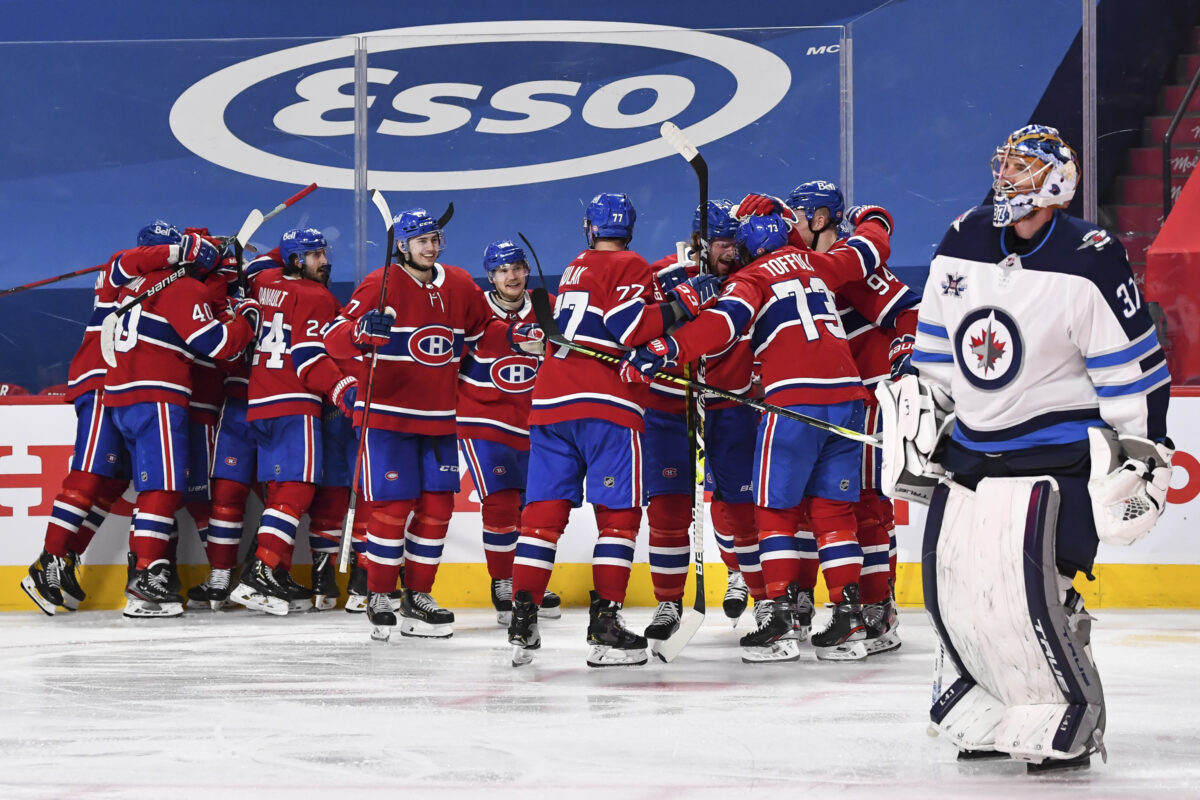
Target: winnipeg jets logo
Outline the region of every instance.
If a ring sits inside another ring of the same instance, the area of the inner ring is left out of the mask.
[[[1082,250],[1092,246],[1097,250],[1101,250],[1112,241],[1111,237],[1104,229],[1093,229],[1084,236],[1082,242],[1077,248],[1077,250]]]
[[[956,232],[960,232],[962,223],[965,219],[968,216],[975,210],[975,206],[965,212],[954,219],[951,225]]]
[[[960,274],[953,274],[947,273],[946,278],[941,284],[943,294],[948,296],[961,297],[966,288],[965,283],[965,278]]]
[[[994,391],[1004,388],[1020,373],[1023,359],[1023,343],[1019,328],[1014,318],[1000,308],[984,307],[970,312],[965,316],[955,332],[954,339],[957,350],[955,360],[965,378],[976,388],[986,391]]]

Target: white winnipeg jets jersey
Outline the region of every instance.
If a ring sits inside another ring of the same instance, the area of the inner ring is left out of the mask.
[[[990,208],[979,206],[953,222],[935,253],[921,304],[913,362],[924,379],[935,381],[952,392],[956,413],[955,440],[971,450],[1000,452],[1086,440],[1088,427],[1108,424],[1123,433],[1157,439],[1164,437],[1170,378],[1163,354],[1120,242],[1102,229],[1057,211],[1041,239],[1026,255],[1010,254],[1002,229],[993,226]]]

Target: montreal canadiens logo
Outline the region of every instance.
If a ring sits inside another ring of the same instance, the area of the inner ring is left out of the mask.
[[[514,394],[522,393],[532,390],[538,369],[538,361],[535,357],[514,356],[497,359],[490,368],[490,377],[495,386],[503,392]]]
[[[965,378],[975,387],[984,391],[994,391],[1005,387],[1019,374],[1023,361],[1023,342],[1017,322],[1008,314],[999,308],[985,307],[971,312],[964,317],[955,333],[956,360]]]
[[[507,470],[505,466],[499,465],[493,468],[493,474],[498,476],[502,476],[506,474]]]
[[[421,328],[411,334],[408,343],[408,351],[412,358],[420,364],[433,367],[443,366],[451,362],[455,356],[454,349],[454,332],[447,327],[434,325]]]

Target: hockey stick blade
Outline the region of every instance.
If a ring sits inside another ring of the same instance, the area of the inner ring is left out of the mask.
[[[664,662],[668,663],[672,662],[692,639],[705,622],[705,614],[694,610],[688,610],[684,615],[677,630],[659,645],[655,651],[655,655]]]
[[[388,230],[392,229],[394,224],[389,205],[385,197],[381,191],[372,189],[369,194],[371,201],[379,211],[384,220]]]
[[[542,290],[547,292],[545,277],[536,252],[530,242],[523,233],[518,231],[518,236],[525,245],[534,261],[538,272]]]
[[[265,218],[261,211],[257,209],[253,209],[248,216],[234,238],[238,243],[240,247],[245,248],[248,243],[250,238],[264,222]]]
[[[445,212],[438,218],[437,223],[439,229],[444,229],[445,227],[453,217],[454,213],[454,206],[453,202],[450,202]]]
[[[690,163],[700,156],[698,149],[688,140],[677,125],[669,121],[661,124],[660,135],[686,160]]]
[[[652,374],[655,380],[705,391],[716,396],[789,419],[804,423],[858,442],[878,448],[883,444],[879,438],[843,427],[781,407],[697,381],[691,381],[662,371]],[[531,289],[531,300],[537,323],[551,343],[613,365],[620,365],[621,358],[575,343],[564,336],[555,321],[547,292],[541,288]]]

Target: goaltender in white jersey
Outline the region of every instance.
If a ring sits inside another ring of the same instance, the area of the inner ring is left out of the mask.
[[[1097,226],[1065,214],[1079,175],[1074,153],[1053,128],[1031,125],[1012,133],[993,158],[994,205],[972,209],[954,222],[936,251],[922,301],[912,362],[921,372],[878,391],[885,420],[884,490],[915,498],[933,488],[922,553],[924,598],[945,653],[960,677],[936,696],[930,720],[959,750],[960,758],[999,756],[1030,762],[1030,770],[1086,766],[1092,753],[1104,753],[1105,710],[1102,687],[1090,653],[1090,620],[1072,583],[1078,572],[1090,577],[1098,543],[1130,544],[1148,533],[1164,507],[1173,451],[1165,427],[1170,375],[1121,243]]]

